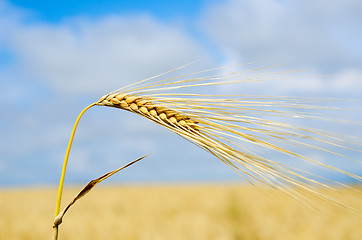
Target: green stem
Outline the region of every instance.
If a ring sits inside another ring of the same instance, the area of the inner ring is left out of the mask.
[[[98,103],[94,103],[83,109],[83,110],[79,115],[74,125],[71,135],[68,145],[66,153],[64,160],[61,176],[59,186],[57,200],[55,214],[55,218],[59,214],[63,188],[66,170],[68,160],[70,151],[75,133],[76,129],[80,119],[85,112],[90,108],[96,105]]]

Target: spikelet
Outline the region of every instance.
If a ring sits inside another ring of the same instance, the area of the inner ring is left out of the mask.
[[[197,130],[198,127],[197,122],[186,115],[172,109],[166,107],[162,105],[153,104],[151,100],[146,100],[147,98],[131,95],[126,95],[122,93],[114,94],[107,95],[103,97],[98,101],[97,105],[113,107],[122,109],[139,114],[174,131],[180,131],[180,132],[184,131]]]

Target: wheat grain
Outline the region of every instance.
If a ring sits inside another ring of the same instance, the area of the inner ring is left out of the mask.
[[[122,109],[139,114],[155,122],[173,129],[175,128],[182,130],[189,129],[197,130],[198,128],[197,123],[199,123],[186,115],[161,105],[154,104],[150,101],[143,97],[121,94],[123,93],[119,93],[115,94],[106,95],[100,99],[97,103],[97,105],[104,106],[113,107]]]

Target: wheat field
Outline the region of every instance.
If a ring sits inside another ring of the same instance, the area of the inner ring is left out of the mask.
[[[136,240],[151,239],[226,240],[249,239],[355,239],[362,239],[362,217],[330,202],[319,202],[320,208],[320,213],[287,196],[280,191],[260,189],[249,186],[235,185],[178,185],[156,186],[101,186],[96,188],[85,198],[81,200],[67,213],[61,226],[60,235],[61,239],[123,239]],[[54,201],[56,194],[56,189],[0,190],[0,239],[24,239],[29,240],[50,239],[52,229]],[[360,194],[345,189],[341,189],[343,195],[356,197],[345,200],[349,205],[360,211],[362,210],[362,202],[359,198]],[[68,201],[78,192],[80,188],[73,187],[65,189],[63,201],[63,206]]]

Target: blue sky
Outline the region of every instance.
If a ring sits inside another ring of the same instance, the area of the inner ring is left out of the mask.
[[[40,1],[0,1],[0,89],[2,97],[0,108],[0,186],[11,185],[55,185],[58,181],[63,158],[71,129],[76,117],[83,108],[108,92],[132,82],[146,78],[185,64],[196,59],[204,59],[201,63],[191,67],[188,72],[196,71],[208,67],[256,62],[251,68],[283,64],[282,70],[313,69],[309,75],[325,76],[303,79],[290,84],[290,80],[222,90],[232,94],[236,92],[266,95],[275,95],[332,97],[358,99],[353,102],[347,102],[347,107],[356,108],[360,106],[362,86],[362,31],[360,25],[362,21],[362,4],[360,0],[337,1],[316,0],[298,1],[265,0],[259,1],[118,1],[61,1],[56,3]],[[150,157],[111,180],[116,182],[203,181],[215,181],[236,180],[241,179],[220,162],[177,136],[137,116],[124,112],[95,108],[88,112],[81,121],[71,154],[67,179],[69,183],[85,182],[140,156],[151,153]],[[338,125],[336,130],[362,137],[362,132],[359,127]],[[362,173],[361,165],[352,164],[344,166],[349,170]],[[361,121],[361,110],[351,114],[354,119]],[[106,119],[117,119],[117,127],[112,126]],[[361,154],[355,152],[352,157],[361,160]],[[323,159],[318,153],[315,158]]]
[[[200,11],[202,7],[207,1],[192,1],[190,0],[169,2],[165,1],[144,1],[140,0],[134,1],[100,1],[96,0],[87,2],[81,1],[59,1],[55,2],[33,1],[10,1],[15,5],[23,8],[32,10],[38,19],[49,22],[58,22],[65,18],[82,15],[93,18],[101,17],[108,14],[136,14],[141,12],[151,14],[159,19],[168,20],[179,17],[186,18],[195,18]],[[216,2],[215,0],[207,2]]]

